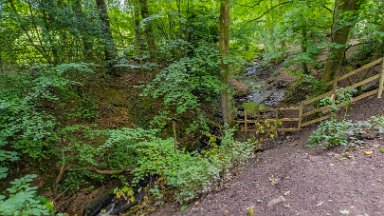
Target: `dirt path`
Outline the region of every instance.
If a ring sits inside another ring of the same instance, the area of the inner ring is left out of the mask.
[[[353,159],[347,159],[340,156],[342,149],[337,149],[330,151],[325,151],[318,149],[309,149],[305,147],[307,138],[313,128],[308,128],[290,137],[279,146],[263,152],[243,166],[236,173],[231,180],[226,183],[221,191],[207,195],[203,198],[192,203],[186,211],[180,212],[174,204],[168,204],[153,215],[199,215],[203,216],[238,215],[247,215],[247,209],[253,206],[255,216],[283,216],[287,215],[320,216],[328,215],[335,216],[339,215],[384,216],[384,154],[379,151],[384,147],[384,137],[368,141],[360,147],[350,151]],[[384,114],[384,100],[370,98],[354,106],[349,116],[352,120],[362,120],[374,115]],[[373,150],[372,156],[365,155],[364,150]]]

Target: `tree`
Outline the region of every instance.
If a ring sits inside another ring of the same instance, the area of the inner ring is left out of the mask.
[[[339,72],[344,61],[344,52],[346,48],[346,45],[351,28],[356,24],[357,20],[359,1],[357,0],[337,0],[335,4],[334,15],[334,21],[332,26],[332,30],[331,34],[333,45],[330,49],[327,62],[326,62],[322,76],[323,81],[327,82],[333,80]]]
[[[220,34],[219,32],[220,39],[219,39],[221,58],[221,71],[220,75],[221,85],[221,107],[223,115],[224,124],[230,127],[234,125],[232,102],[231,91],[229,83],[230,73],[229,65],[226,58],[230,57],[229,56],[229,33],[230,17],[229,0],[220,0]]]
[[[99,15],[102,25],[103,29],[105,33],[104,36],[105,44],[104,50],[105,60],[107,63],[110,73],[113,73],[113,67],[117,57],[117,53],[116,48],[114,43],[108,14],[105,0],[96,0],[96,3],[99,11]]]
[[[76,32],[78,32],[78,34],[77,36],[79,37],[83,44],[83,52],[82,52],[86,60],[92,60],[93,56],[92,51],[92,44],[86,34],[84,34],[84,31],[81,31],[82,26],[83,28],[82,24],[84,24],[83,20],[85,20],[85,15],[82,8],[81,1],[82,0],[74,0],[73,3],[73,7],[76,23],[74,27],[76,28]]]
[[[158,62],[157,58],[157,49],[154,36],[153,31],[151,20],[149,20],[150,14],[149,12],[147,0],[139,0],[140,4],[141,12],[142,19],[146,21],[144,25],[144,32],[146,36],[148,49],[150,54],[151,60],[153,63],[157,63]]]
[[[137,1],[133,1],[133,26],[135,38],[135,47],[136,55],[141,55],[142,45],[142,41],[140,25],[141,20],[140,17],[140,6]]]

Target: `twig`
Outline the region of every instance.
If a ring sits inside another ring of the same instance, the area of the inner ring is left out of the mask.
[[[57,184],[59,184],[61,181],[63,177],[66,170],[66,165],[65,160],[60,168],[59,174],[56,179],[55,182]]]
[[[248,22],[252,22],[256,21],[261,18],[265,15],[267,14],[276,8],[281,6],[285,4],[292,3],[294,2],[292,1],[285,1],[287,2],[283,2],[276,5],[270,8],[266,11],[256,18],[248,21]]]

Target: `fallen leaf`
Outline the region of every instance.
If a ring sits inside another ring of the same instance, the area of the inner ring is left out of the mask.
[[[384,155],[384,148],[382,148],[381,150],[381,154],[382,152]]]
[[[371,156],[372,155],[372,151],[368,150],[365,150],[364,153],[366,156]]]
[[[248,208],[247,211],[247,215],[250,216],[254,216],[254,206],[252,206]]]
[[[290,204],[288,203],[282,205],[286,208],[290,208]]]

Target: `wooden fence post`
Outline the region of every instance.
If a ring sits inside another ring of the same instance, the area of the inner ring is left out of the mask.
[[[384,81],[384,58],[383,56],[383,61],[382,66],[380,79],[379,83],[378,94],[377,98],[382,98],[383,89]]]
[[[248,121],[246,109],[244,107],[244,129],[247,134],[248,132],[248,124],[247,119]]]
[[[279,118],[279,108],[277,107],[275,111],[275,118],[276,122],[275,120],[274,124],[276,127],[276,131],[278,131],[277,128],[277,124],[278,126],[277,122]]]
[[[302,101],[300,104],[299,113],[298,128],[297,128],[299,132],[301,129],[301,128],[303,116],[304,103]]]

